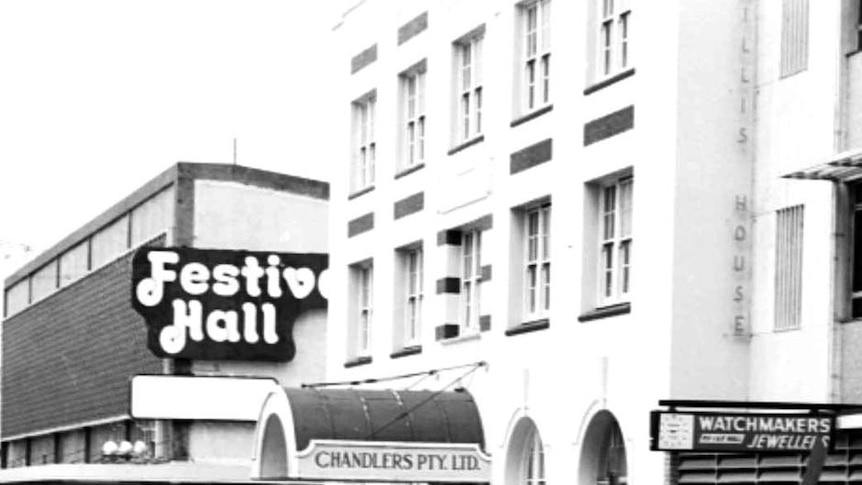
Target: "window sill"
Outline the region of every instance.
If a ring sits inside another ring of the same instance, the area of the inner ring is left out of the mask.
[[[635,73],[635,68],[631,68],[625,71],[624,71],[588,86],[583,93],[586,96],[612,85],[634,75]]]
[[[578,322],[584,322],[611,317],[624,314],[627,314],[631,312],[631,303],[627,302],[609,306],[597,308],[583,314],[578,317]]]
[[[550,104],[535,110],[529,113],[514,120],[510,123],[510,127],[515,127],[537,118],[542,115],[549,112],[553,110],[553,106],[554,105]]]
[[[359,197],[374,190],[375,187],[372,185],[367,187],[366,187],[350,194],[348,196],[348,200],[351,200]]]
[[[361,357],[357,357],[348,361],[344,363],[344,368],[350,368],[368,364],[372,363],[372,358],[369,356],[365,356]]]
[[[408,167],[395,174],[395,180],[402,178],[400,177],[405,177],[424,168],[425,168],[425,162],[422,162],[412,166],[413,167]]]
[[[455,344],[463,342],[470,341],[479,340],[481,336],[479,332],[474,330],[464,334],[460,334],[456,336],[448,338],[442,339],[439,342],[446,345]]]
[[[412,346],[408,346],[394,352],[390,354],[390,358],[394,359],[408,356],[413,355],[420,354],[422,351],[422,345],[414,345]]]
[[[505,331],[505,336],[512,336],[542,330],[549,328],[550,320],[547,318],[536,320],[522,323]]]
[[[451,156],[459,152],[477,144],[484,141],[484,135],[479,135],[462,143],[454,147],[447,152],[447,155]]]

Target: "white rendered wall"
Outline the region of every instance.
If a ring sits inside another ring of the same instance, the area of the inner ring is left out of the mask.
[[[515,2],[368,2],[351,13],[336,32],[342,51],[338,57],[347,88],[341,98],[342,113],[337,132],[344,141],[338,177],[333,183],[332,261],[333,281],[340,281],[330,307],[329,381],[383,377],[486,360],[490,365],[460,383],[478,399],[489,449],[495,459],[494,483],[504,483],[509,433],[520,415],[534,418],[546,447],[549,481],[575,481],[582,447],[596,445],[581,440],[590,420],[600,409],[610,410],[618,420],[627,443],[630,481],[652,482],[663,475],[664,455],[648,451],[648,411],[670,395],[670,343],[674,245],[667,242],[674,231],[676,133],[675,92],[677,81],[666,76],[676,68],[677,30],[667,9],[660,12],[638,11],[636,76],[585,97],[586,22],[566,22],[558,19],[586,19],[587,7],[576,2],[553,2],[553,111],[513,128],[512,98]],[[584,235],[585,183],[621,170],[634,170],[634,229],[637,251],[631,314],[582,323],[576,319],[596,297],[584,288],[583,244],[594,244],[593,236]],[[483,260],[493,265],[493,279],[483,287],[482,305],[491,315],[491,330],[477,337],[441,342],[434,339],[434,327],[446,321],[446,309],[433,289],[446,259],[436,242],[438,231],[454,228],[491,213],[494,227],[483,235]],[[512,316],[513,301],[521,297],[508,284],[522,270],[511,253],[512,208],[546,196],[552,200],[553,289],[550,329],[508,337],[503,331],[518,318]],[[484,68],[485,141],[449,157],[450,142],[451,42],[484,22],[486,28]],[[394,297],[394,248],[419,240],[423,241],[426,257],[425,310],[421,354],[393,359]],[[397,73],[425,57],[428,61],[427,140],[429,156],[423,169],[396,180],[397,138]],[[349,103],[377,88],[377,177],[373,191],[349,199]],[[372,363],[346,369],[348,341],[347,266],[373,257],[375,280]],[[582,135],[584,123],[634,104],[636,128],[584,148]],[[553,138],[553,160],[512,175],[509,166],[510,154],[547,138]],[[428,9],[429,29],[398,47],[396,29]],[[392,217],[393,203],[421,190],[425,195],[424,210],[397,220]],[[349,59],[376,42],[378,60],[350,76]],[[373,211],[374,229],[348,238],[348,222]],[[441,388],[463,371],[459,370],[421,381],[420,387]],[[376,386],[410,386],[420,378]],[[640,30],[656,21],[667,28]]]
[[[780,176],[827,161],[836,150],[838,66],[836,62],[840,51],[840,2],[810,2],[808,69],[784,79],[779,74],[781,27],[781,10],[765,1],[760,11],[758,98],[757,166],[756,179],[757,206],[753,221],[756,241],[755,296],[756,300],[752,341],[750,398],[759,400],[826,401],[836,398],[837,358],[833,340],[834,322],[833,314],[835,239],[833,186],[830,182],[786,180]],[[776,210],[799,204],[804,205],[804,222],[801,325],[798,330],[774,331]]]
[[[199,180],[195,182],[194,246],[200,248],[258,251],[328,253],[328,201],[234,182]],[[296,347],[296,355],[291,362],[193,361],[193,372],[198,375],[258,376],[275,377],[282,386],[295,386],[325,380],[325,358],[327,335],[327,310],[320,310],[301,314],[294,323],[293,336]],[[254,423],[196,422],[191,425],[189,433],[189,456],[198,461],[233,462],[243,464],[250,463],[253,456]]]

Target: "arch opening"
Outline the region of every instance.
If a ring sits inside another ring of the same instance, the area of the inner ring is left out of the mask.
[[[625,445],[621,429],[614,415],[607,411],[601,411],[593,417],[584,436],[580,462],[579,483],[593,485],[623,485],[627,483],[627,459]]]
[[[512,431],[506,456],[505,485],[544,485],[546,481],[544,446],[537,427],[531,418],[525,417],[519,420]]]
[[[288,467],[287,464],[287,449],[284,428],[280,419],[277,415],[273,414],[268,417],[264,430],[262,445],[260,471],[261,478],[282,478],[287,476]]]

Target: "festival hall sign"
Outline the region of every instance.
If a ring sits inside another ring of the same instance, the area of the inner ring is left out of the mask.
[[[835,424],[834,415],[811,413],[774,414],[758,413],[689,413],[653,411],[651,431],[652,449],[659,451],[747,452],[809,452],[817,445],[830,450]]]
[[[392,442],[356,441],[342,440],[312,440],[307,448],[297,453],[293,467],[288,467],[291,478],[318,480],[349,480],[399,482],[489,482],[491,459],[475,444]]]
[[[291,329],[295,320],[306,311],[327,308],[326,294],[328,255],[312,253],[282,253],[183,248],[160,248],[146,247],[138,250],[133,258],[132,304],[135,310],[144,317],[148,330],[148,347],[156,356],[202,360],[291,361],[296,351]]]

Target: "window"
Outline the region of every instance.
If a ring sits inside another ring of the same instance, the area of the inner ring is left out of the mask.
[[[403,101],[403,123],[402,144],[403,150],[401,162],[402,168],[409,168],[421,164],[425,159],[425,62],[423,61],[400,75],[401,81]]]
[[[159,235],[171,227],[174,207],[174,191],[171,187],[161,191],[132,210],[131,215],[131,246],[136,247]]]
[[[600,8],[598,15],[598,62],[600,78],[609,77],[619,73],[629,68],[631,64],[629,44],[629,39],[631,16],[631,10],[628,4],[628,0],[599,0]]]
[[[8,287],[5,292],[5,316],[10,316],[24,309],[29,305],[30,295],[30,282],[28,278],[25,278]]]
[[[549,203],[525,211],[524,217],[525,233],[525,241],[524,312],[526,320],[533,320],[547,317],[547,313],[550,308],[550,280],[551,276],[550,249],[550,230],[551,208]]]
[[[124,216],[95,233],[91,239],[91,269],[95,270],[104,265],[112,261],[125,252],[129,246],[129,221],[128,216]]]
[[[599,207],[599,242],[600,248],[599,252],[600,268],[599,273],[600,307],[623,302],[629,299],[631,287],[632,227],[632,203],[633,177],[626,177],[612,181],[601,188]]]
[[[527,485],[546,485],[545,474],[544,452],[542,443],[537,429],[533,428],[528,438],[521,469],[523,474],[522,484]]]
[[[34,303],[51,294],[58,288],[58,277],[57,268],[58,270],[57,260],[53,260],[32,274],[31,279],[31,302]]]
[[[550,0],[540,0],[524,4],[520,8],[520,13],[522,37],[522,80],[523,92],[522,111],[529,112],[542,107],[550,103],[550,53]]]
[[[459,306],[459,324],[461,328],[460,335],[470,334],[479,332],[481,270],[481,231],[471,230],[463,233],[461,238],[460,277]]]
[[[775,329],[790,329],[800,327],[802,289],[802,258],[803,226],[804,206],[798,205],[777,211],[776,231],[775,290]]]
[[[851,316],[854,318],[862,318],[862,184],[855,184],[854,189],[853,235],[853,252],[852,256],[853,260],[853,268],[851,292]]]
[[[809,13],[808,0],[783,0],[782,9],[781,47],[780,72],[782,77],[787,77],[807,69],[808,53],[808,19]]]
[[[404,276],[404,310],[403,347],[415,346],[420,344],[424,287],[423,281],[424,277],[424,268],[423,251],[421,247],[412,249],[401,250],[401,259]]]
[[[375,178],[376,144],[375,139],[376,93],[372,92],[361,99],[353,103],[353,117],[354,145],[352,175],[352,191],[359,191],[373,186]]]
[[[455,43],[456,71],[456,92],[457,131],[455,139],[458,144],[479,136],[482,132],[482,49],[484,29],[480,29],[479,33],[472,34]]]
[[[61,255],[59,259],[59,283],[61,287],[65,287],[81,278],[87,274],[89,267],[89,244],[87,240],[71,248]]]
[[[373,267],[370,263],[356,266],[353,270],[355,274],[356,282],[356,321],[355,344],[355,356],[360,357],[369,356],[371,347],[371,336],[373,316]]]

